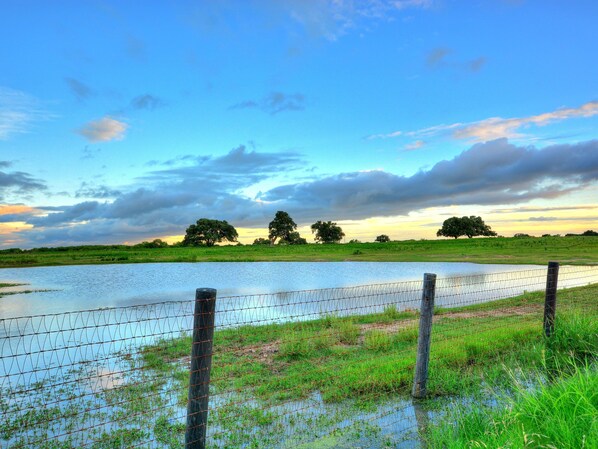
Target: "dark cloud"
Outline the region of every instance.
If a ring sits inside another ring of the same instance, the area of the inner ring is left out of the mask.
[[[598,205],[580,205],[576,206],[564,206],[542,207],[526,206],[515,208],[509,208],[495,209],[490,211],[490,213],[497,214],[510,214],[514,213],[543,212],[560,211],[571,210],[585,210],[598,209]]]
[[[259,109],[269,114],[274,115],[284,111],[299,111],[305,109],[305,96],[299,93],[293,94],[287,94],[280,92],[272,92],[259,101],[251,100],[246,100],[231,106],[229,109]]]
[[[19,231],[19,237],[31,246],[83,243],[109,243],[141,240],[163,235],[182,234],[186,226],[201,217],[225,219],[237,226],[251,227],[264,226],[277,210],[287,210],[299,224],[307,224],[327,216],[337,220],[369,218],[375,216],[394,216],[436,206],[517,204],[536,199],[555,198],[595,184],[598,179],[598,139],[570,145],[553,145],[542,149],[512,145],[505,138],[490,142],[477,144],[452,159],[439,162],[427,170],[422,170],[410,176],[400,176],[380,170],[345,173],[277,187],[263,193],[256,200],[243,195],[243,190],[261,181],[275,178],[281,173],[296,172],[299,176],[304,173],[306,161],[296,152],[268,153],[248,150],[243,145],[220,157],[196,156],[187,159],[185,166],[154,170],[111,200],[101,199],[60,207],[37,208],[36,214],[22,220],[36,227],[32,230]],[[91,189],[111,191],[107,186],[86,186]],[[543,217],[531,217],[539,221]]]
[[[277,187],[264,194],[261,199],[303,208],[311,219],[314,211],[331,210],[338,219],[360,219],[378,215],[383,216],[399,215],[428,207],[455,205],[484,205],[518,203],[540,198],[554,198],[598,181],[598,139],[573,145],[553,145],[541,150],[531,147],[519,147],[508,143],[505,138],[481,144],[477,144],[453,159],[439,162],[427,171],[421,171],[408,178],[381,171],[346,173],[321,179],[313,182]]]
[[[157,97],[150,94],[141,95],[136,97],[131,100],[131,105],[134,109],[153,110],[164,106],[167,104],[163,100]]]
[[[237,193],[242,189],[282,172],[301,170],[306,162],[295,152],[274,153],[249,151],[242,145],[219,157],[197,156],[192,159],[187,155],[183,157],[191,165],[153,171],[139,181],[144,185],[124,193],[106,186],[82,185],[75,196],[101,199],[116,198],[112,201],[85,201],[74,205],[41,208],[45,213],[29,217],[27,222],[37,228],[35,244],[60,245],[66,239],[76,242],[112,242],[148,238],[152,236],[184,232],[185,227],[201,217],[225,219],[246,225],[258,225],[275,212],[271,207],[261,208],[255,201]],[[101,233],[95,234],[89,230],[96,228],[107,229],[119,229],[111,236],[106,232],[106,241],[102,240]],[[25,236],[34,234],[22,231]],[[118,233],[127,236],[119,239]],[[56,228],[65,231],[57,233]]]
[[[0,200],[4,199],[13,192],[21,194],[31,193],[35,191],[41,191],[46,189],[47,187],[44,181],[35,178],[29,173],[18,171],[11,172],[5,171],[0,171]],[[9,161],[0,161],[0,168],[7,168],[12,165]]]
[[[114,198],[120,196],[122,192],[104,185],[94,186],[96,185],[91,185],[83,181],[80,188],[75,192],[75,198],[90,198],[103,199]]]
[[[65,77],[64,79],[73,94],[79,101],[83,101],[87,99],[95,93],[89,86],[78,80],[74,78]]]

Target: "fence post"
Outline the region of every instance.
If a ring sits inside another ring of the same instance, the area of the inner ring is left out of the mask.
[[[419,329],[418,343],[416,363],[412,395],[415,398],[421,398],[425,397],[428,372],[430,349],[430,344],[432,325],[435,292],[436,274],[425,273],[424,278]]]
[[[193,326],[193,338],[191,354],[190,380],[188,398],[187,421],[185,439],[185,449],[205,449],[208,412],[209,388],[213,344],[214,320],[216,297],[217,290],[208,288],[201,288],[196,290]]]
[[[556,308],[557,285],[558,281],[559,263],[551,261],[548,265],[545,298],[544,319],[543,323],[545,336],[550,337],[554,331],[554,324]]]

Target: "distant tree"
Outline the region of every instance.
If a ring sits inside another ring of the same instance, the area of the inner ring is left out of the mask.
[[[377,236],[375,240],[377,242],[383,243],[390,242],[390,237],[387,235],[384,234]]]
[[[296,230],[297,226],[296,224],[287,212],[283,211],[277,211],[273,220],[269,224],[269,238],[271,243],[274,244],[278,238],[285,240],[289,243],[289,238],[292,233]]]
[[[253,245],[270,245],[271,243],[272,242],[268,239],[264,238],[256,238],[253,243]]]
[[[323,243],[336,243],[340,242],[345,235],[341,228],[337,224],[330,221],[325,222],[319,221],[311,225],[312,233],[315,233],[315,241]]]
[[[352,239],[348,242],[351,244],[360,243],[363,243],[360,240],[356,239]]]
[[[461,236],[466,236],[469,238],[476,236],[497,236],[496,232],[492,231],[490,227],[484,223],[481,217],[476,216],[465,217],[452,217],[444,221],[442,228],[437,231],[437,236],[452,237],[456,239]]]
[[[580,235],[582,236],[598,236],[598,232],[591,230],[587,230]]]
[[[549,237],[551,237],[551,234],[542,234],[543,239],[544,238]]]
[[[168,247],[168,243],[163,241],[160,239],[154,239],[152,242],[144,241],[138,244],[134,245],[134,247],[151,248],[161,248]]]
[[[216,242],[226,241],[235,242],[238,237],[238,234],[235,228],[226,221],[214,220],[213,219],[201,218],[196,223],[189,226],[186,230],[186,234],[183,241],[183,246],[205,246],[212,247]]]
[[[284,243],[282,242],[292,245],[298,245],[307,244],[307,240],[306,239],[301,237],[299,233],[295,231],[290,233],[287,238],[281,240],[279,243]]]
[[[515,235],[514,233],[514,238],[532,238],[532,236],[526,233],[516,233]]]

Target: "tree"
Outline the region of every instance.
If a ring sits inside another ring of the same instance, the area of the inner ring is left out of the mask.
[[[307,244],[307,243],[306,239],[301,237],[299,233],[299,232],[294,231],[296,232],[291,232],[287,238],[283,239],[278,244],[285,243],[292,245],[298,245]]]
[[[315,233],[315,239],[317,242],[328,243],[338,243],[345,235],[341,228],[337,224],[330,221],[325,222],[319,221],[311,225],[312,233]]]
[[[375,240],[377,242],[383,243],[390,242],[390,237],[387,235],[384,234],[377,236]]]
[[[288,213],[284,211],[277,211],[273,220],[269,224],[269,237],[271,244],[275,244],[277,237],[290,243],[289,239],[291,234],[296,230],[297,226]]]
[[[135,247],[152,248],[161,248],[168,247],[168,243],[163,241],[160,239],[154,239],[152,242],[144,241],[138,244],[134,245]]]
[[[238,236],[236,229],[226,221],[214,220],[213,219],[201,218],[196,223],[189,226],[186,230],[186,234],[182,243],[185,246],[206,246],[211,247],[216,243],[224,240],[232,242],[235,242]]]
[[[253,243],[253,245],[270,245],[271,243],[272,242],[268,239],[264,238],[256,238]]]
[[[437,231],[437,236],[441,236],[457,238],[464,235],[470,238],[477,236],[497,236],[496,232],[492,231],[490,227],[484,223],[481,217],[477,216],[471,216],[465,217],[452,217],[444,221],[442,228]]]

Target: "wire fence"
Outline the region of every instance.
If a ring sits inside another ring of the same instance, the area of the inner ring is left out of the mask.
[[[325,447],[415,447],[418,435],[439,414],[409,399],[416,361],[420,301],[422,297],[422,281],[415,281],[363,286],[254,295],[216,297],[212,341],[199,341],[207,358],[199,364],[209,377],[209,406],[199,410],[202,417],[209,412],[207,424],[201,422],[207,443],[190,439],[188,421],[191,353],[194,329],[193,301],[174,301],[135,306],[0,319],[0,448],[81,448],[266,448],[311,447],[311,442],[320,438]],[[436,395],[449,394],[459,387],[459,372],[516,346],[541,339],[546,269],[519,271],[437,279],[428,390]],[[556,314],[578,312],[598,316],[595,285],[598,281],[598,267],[560,267],[558,286],[561,291]],[[592,294],[578,293],[570,288],[591,285]]]

